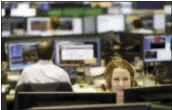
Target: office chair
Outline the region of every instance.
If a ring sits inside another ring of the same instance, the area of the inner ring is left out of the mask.
[[[52,91],[65,92],[70,91],[68,92],[72,91],[71,92],[73,91],[71,85],[69,83],[65,82],[58,82],[54,83],[50,83],[42,84],[31,83],[19,85],[16,89],[16,93],[19,92],[25,92],[38,91],[36,92],[41,91]]]
[[[18,100],[20,99],[17,98],[18,92],[35,92],[33,91],[38,92],[49,92],[47,91],[52,92],[52,91],[65,92],[71,92],[73,91],[71,85],[69,83],[65,82],[57,82],[55,83],[39,84],[30,83],[32,84],[27,83],[29,84],[24,84],[20,85],[16,88],[15,97],[15,110],[18,110],[19,109],[18,105],[19,105],[18,103],[22,104],[20,103],[22,103],[23,106],[25,106],[25,104],[29,106],[33,104],[31,103],[25,102],[18,102]],[[30,98],[29,97],[25,97],[26,100]]]

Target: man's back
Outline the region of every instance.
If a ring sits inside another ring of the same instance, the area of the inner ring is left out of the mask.
[[[61,82],[69,82],[67,83],[71,84],[68,74],[62,69],[59,67],[53,64],[54,63],[50,60],[39,60],[37,63],[32,65],[25,68],[22,73],[21,76],[20,80],[19,80],[17,85],[19,85],[25,83],[37,83],[42,84],[46,83]]]

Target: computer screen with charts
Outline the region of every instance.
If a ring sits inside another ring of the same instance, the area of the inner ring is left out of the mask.
[[[151,35],[149,36],[145,36],[144,39],[144,61],[147,62],[165,61],[170,61],[172,60],[171,45],[171,36],[169,35]]]
[[[38,60],[37,51],[37,46],[39,43],[39,41],[19,41],[21,42],[17,41],[19,42],[15,41],[17,42],[12,42],[8,43],[8,52],[9,66],[9,70],[20,70],[29,65],[34,63]]]
[[[58,65],[65,66],[69,65],[81,66],[96,66],[100,65],[100,40],[98,39],[91,39],[85,38],[87,39],[75,38],[71,38],[67,39],[56,39],[55,42],[55,63]]]

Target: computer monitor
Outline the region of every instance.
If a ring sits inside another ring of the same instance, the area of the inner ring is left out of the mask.
[[[14,42],[9,42],[8,45],[8,56],[9,66],[9,70],[13,71],[14,70],[21,70],[25,67],[34,63],[38,60],[37,51],[37,46],[39,43],[39,41],[13,41]]]
[[[67,35],[78,34],[82,34],[82,28],[83,30],[82,25],[82,19],[80,18],[73,18],[67,17],[64,17],[60,18],[60,30],[62,35]]]
[[[144,44],[143,48],[145,49],[143,49],[144,53],[143,51],[144,55],[143,55],[144,57],[144,62],[150,62],[165,61],[171,61],[172,59],[171,44],[171,36],[169,35],[148,35],[150,36],[145,36],[144,39]]]
[[[114,93],[108,92],[110,93],[84,93],[66,92],[18,92],[16,95],[17,103],[18,109],[23,109],[31,107],[48,106],[58,106],[63,105],[67,106],[74,105],[81,105],[90,104],[88,105],[95,104],[108,104],[112,103],[115,104],[116,102],[116,94]]]
[[[32,5],[28,2],[24,1],[26,2],[19,2],[15,3],[15,1],[11,6],[11,12],[10,16],[25,17],[29,17],[36,16],[36,7],[32,7]]]
[[[27,31],[28,35],[41,35],[42,33],[47,31],[47,24],[50,20],[50,18],[46,17],[31,17],[33,18],[28,18],[27,21]]]
[[[37,10],[46,11],[50,9],[50,3],[48,2],[36,2]]]
[[[150,87],[138,87],[126,89],[124,91],[124,102],[127,103],[143,102],[157,102],[168,103],[170,102],[171,104],[172,94],[171,96],[172,91],[172,87],[171,84],[167,85],[156,86]]]
[[[132,24],[132,22],[137,19],[141,19],[143,26],[143,28],[150,29],[152,30],[154,28],[153,25],[153,15],[148,13],[145,13],[141,14],[134,14],[126,15],[125,19],[126,23],[126,31],[131,32],[129,31],[133,31],[131,30]]]
[[[79,105],[63,106],[48,106],[36,107],[32,107],[26,110],[171,110],[171,107],[155,104],[147,103],[135,103],[133,104],[120,104],[122,105],[118,104],[119,105],[115,104],[100,104],[84,105]]]
[[[2,17],[2,37],[7,37],[11,35],[15,35],[19,36],[20,35],[24,35],[26,31],[26,18],[17,17],[13,18],[8,18],[4,17],[3,19]],[[19,29],[17,34],[16,28],[17,29]],[[22,29],[22,33],[21,31]]]
[[[124,15],[101,15],[97,17],[97,32],[100,33],[110,31],[120,32],[121,31],[125,31],[125,20]]]
[[[153,26],[155,30],[165,31],[165,14],[154,14],[153,19]]]
[[[151,9],[154,10],[152,9],[157,10],[162,10],[164,7],[165,2],[163,1],[155,1],[157,2],[153,1],[148,1],[150,2],[146,1],[136,1],[135,3],[134,1],[132,7],[133,5],[133,9],[142,9],[142,10],[147,9]],[[150,5],[153,4],[155,5]]]
[[[86,16],[84,17],[83,18],[83,33],[85,34],[96,33],[96,17],[94,16]]]
[[[71,18],[63,17],[58,20],[60,20],[60,24],[59,28],[60,32],[59,35],[65,35],[78,34],[82,34],[82,22],[81,18]],[[29,35],[41,35],[45,32],[48,31],[46,27],[47,27],[47,23],[51,20],[50,19],[49,17],[34,17],[32,18],[28,18],[27,25],[27,30]]]
[[[153,15],[151,14],[144,13],[146,14],[141,14],[139,15],[142,21],[144,28],[148,29],[152,29],[151,30],[155,27],[153,27]]]
[[[1,11],[1,15],[2,17],[5,16],[5,8],[2,8]]]
[[[165,19],[166,23],[165,22],[166,30],[167,33],[171,33],[172,27],[172,23],[171,18],[172,20],[172,15],[170,14],[169,14],[165,15],[165,17],[166,21]]]
[[[143,50],[142,52],[143,46],[143,41],[144,35],[142,34],[126,33],[117,33],[118,36],[119,34],[120,39],[120,43],[121,49],[120,54],[124,59],[128,60],[128,61],[133,63],[135,56],[139,56],[141,59],[143,56]]]
[[[11,30],[12,26],[11,28],[11,23],[7,20],[3,18],[2,19],[2,26],[1,24],[2,28],[2,37],[6,37],[11,35]]]
[[[93,39],[85,38],[67,38],[65,39],[56,39],[55,42],[55,62],[57,65],[64,66],[96,66],[100,65],[100,40],[97,38],[91,38]]]

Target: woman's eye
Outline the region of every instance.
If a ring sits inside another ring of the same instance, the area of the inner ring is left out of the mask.
[[[114,78],[115,81],[118,81],[120,79],[118,78]]]
[[[128,81],[128,78],[123,78],[124,81]]]

